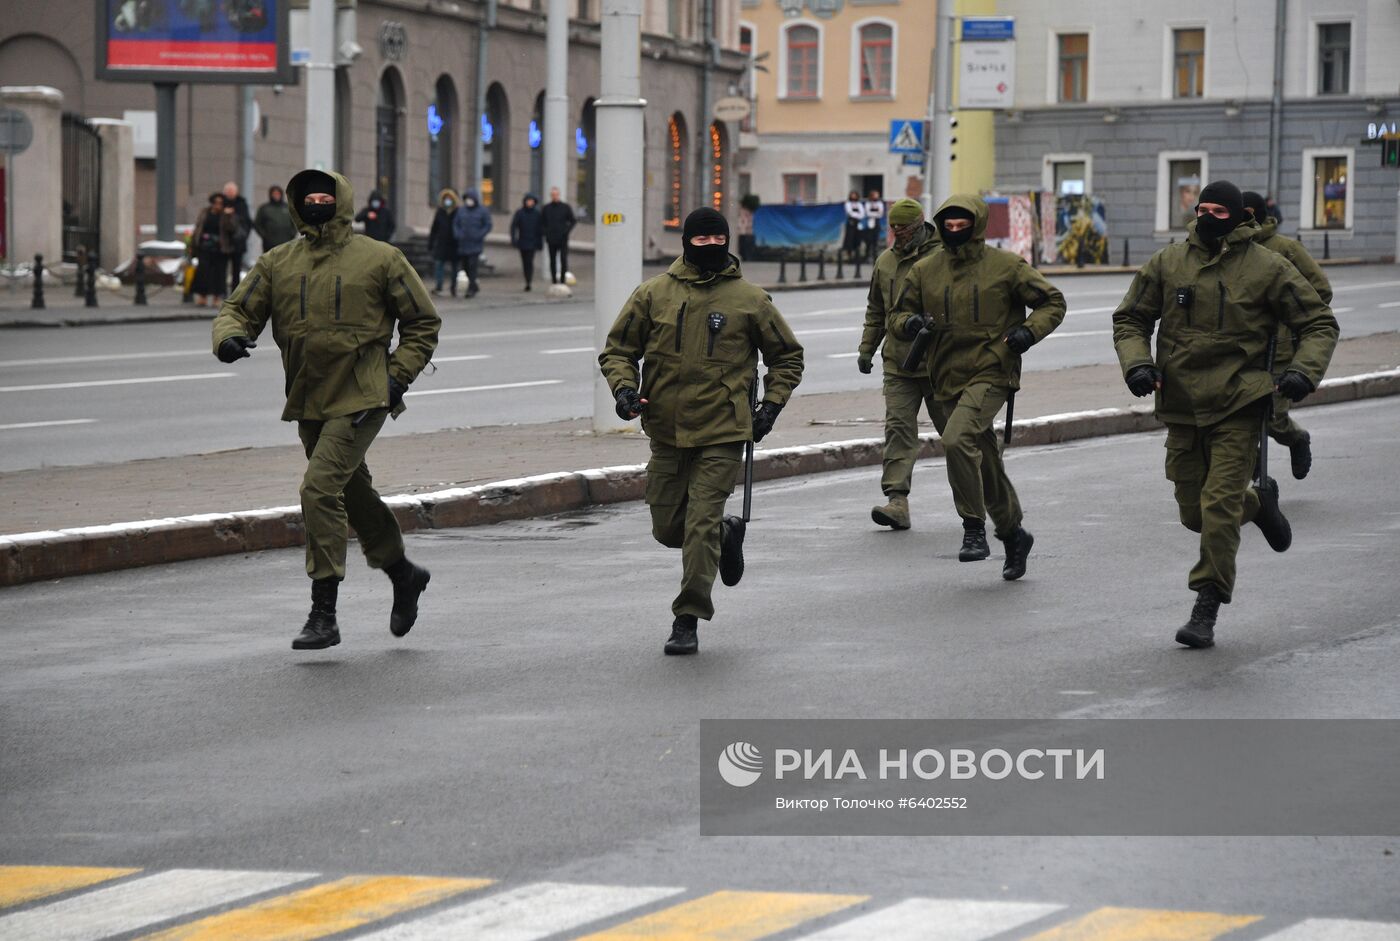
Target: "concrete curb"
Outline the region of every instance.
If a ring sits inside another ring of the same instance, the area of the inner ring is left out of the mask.
[[[217,513],[0,536],[0,586],[179,561],[303,545],[304,537],[300,507],[287,506],[240,512]],[[643,499],[646,465],[633,464],[532,476],[422,494],[400,495],[385,498],[406,531],[480,525],[567,512],[593,506]],[[1051,415],[1016,423],[1013,447],[1028,447],[1101,436],[1150,431],[1160,427],[1148,405]],[[865,438],[757,452],[754,479],[765,480],[877,465],[881,462],[883,438]],[[1400,394],[1400,368],[1327,380],[1303,405],[1321,405]],[[943,455],[941,443],[935,434],[922,436],[921,459]]]

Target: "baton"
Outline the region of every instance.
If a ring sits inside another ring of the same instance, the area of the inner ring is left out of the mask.
[[[1258,483],[1261,493],[1272,484],[1267,475],[1268,451],[1268,430],[1274,414],[1274,392],[1270,391],[1261,426],[1258,465]],[[1276,332],[1271,335],[1267,345],[1266,366],[1271,386],[1273,382],[1273,370],[1276,350],[1277,336]]]
[[[1006,419],[1004,429],[1003,439],[1004,445],[1010,445],[1012,438],[1012,433],[1014,412],[1015,394],[1015,390],[1011,390],[1008,396],[1006,408]]]
[[[902,364],[902,369],[909,372],[918,370],[933,339],[933,333],[929,326],[925,324],[911,342],[910,348]]]
[[[751,437],[745,446],[744,489],[743,508],[742,518],[746,524],[751,519],[754,455],[754,443]],[[749,392],[749,402],[751,416],[757,407],[757,387],[760,380],[756,365]]]

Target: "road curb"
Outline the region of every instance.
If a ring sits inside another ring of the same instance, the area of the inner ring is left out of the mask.
[[[207,514],[0,536],[0,587],[142,566],[303,545],[304,537],[300,507],[284,506],[250,511]],[[538,475],[422,494],[395,495],[386,499],[405,531],[484,525],[642,499],[644,494],[645,464],[634,464]],[[1147,405],[1051,415],[1016,423],[1013,447],[1028,447],[1094,437],[1149,431],[1160,427]],[[883,439],[864,438],[760,451],[755,458],[754,479],[765,480],[878,465],[882,458]],[[1303,406],[1323,405],[1400,394],[1400,368],[1326,380]],[[942,446],[936,434],[922,435],[921,458],[942,456]]]

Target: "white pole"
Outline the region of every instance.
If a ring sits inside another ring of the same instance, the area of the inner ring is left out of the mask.
[[[936,87],[934,120],[930,132],[930,166],[927,178],[930,183],[930,213],[951,195],[951,89],[953,73],[952,60],[954,17],[954,0],[938,0],[936,27],[937,68],[938,80]]]
[[[643,151],[643,111],[646,103],[640,96],[640,25],[643,0],[602,0],[600,99],[595,102],[597,151],[595,290],[595,348],[601,349],[615,318],[642,277]],[[621,421],[615,414],[613,397],[601,374],[595,373],[593,427],[596,432],[613,431],[636,426]]]
[[[544,193],[539,194],[542,204],[550,188],[560,188],[562,201],[571,201],[567,183],[567,169],[569,149],[569,101],[567,91],[568,57],[568,0],[549,0],[547,19],[547,78],[544,114],[543,147]]]
[[[310,60],[305,67],[306,92],[305,163],[307,167],[324,170],[333,169],[336,131],[335,72],[335,49],[336,21],[335,0],[310,0],[308,14],[308,29],[310,52]]]

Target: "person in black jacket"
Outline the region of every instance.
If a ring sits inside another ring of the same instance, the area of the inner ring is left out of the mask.
[[[521,258],[525,282],[524,291],[531,291],[534,269],[534,259],[536,252],[543,248],[544,232],[544,223],[541,211],[537,208],[537,199],[533,194],[527,193],[522,200],[522,205],[513,216],[510,229],[511,244],[519,250]]]
[[[432,290],[433,295],[441,295],[445,273],[451,275],[450,294],[456,297],[456,268],[457,256],[456,241],[452,226],[453,218],[459,200],[456,192],[450,188],[445,188],[439,194],[439,203],[432,222],[428,238],[429,252],[434,262],[435,286]]]
[[[238,185],[231,180],[224,184],[222,191],[226,210],[235,217],[237,225],[231,248],[225,261],[228,266],[229,291],[230,295],[240,282],[244,257],[246,253],[248,236],[253,227],[252,219],[247,201],[240,194]]]
[[[562,201],[559,189],[553,186],[550,191],[550,200],[541,210],[544,237],[549,249],[551,281],[556,284],[564,283],[568,267],[568,241],[569,235],[576,222],[574,211],[567,203]]]
[[[380,191],[374,189],[369,195],[367,206],[354,216],[354,221],[364,223],[364,234],[379,241],[390,242],[395,230],[395,219],[392,210]]]

